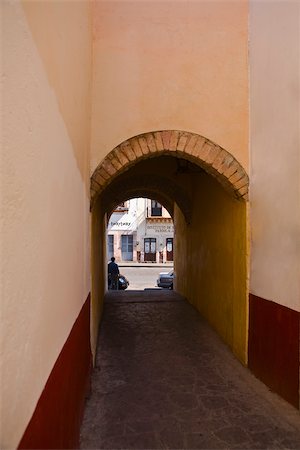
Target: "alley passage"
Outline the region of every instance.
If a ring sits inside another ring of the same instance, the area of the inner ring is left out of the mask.
[[[300,417],[297,411],[271,392],[257,380],[235,358],[219,338],[204,321],[195,309],[173,291],[146,291],[111,292],[106,296],[104,316],[100,333],[96,367],[92,378],[92,393],[87,403],[81,433],[81,449],[186,449],[249,448],[253,449],[300,448]]]

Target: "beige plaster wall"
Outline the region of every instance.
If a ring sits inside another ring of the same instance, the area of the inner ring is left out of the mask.
[[[47,1],[22,0],[22,5],[40,57],[44,66],[50,87],[55,94],[58,108],[64,120],[65,125],[79,171],[86,184],[87,191],[89,191],[89,178],[87,172],[89,165],[90,126],[91,105],[89,92],[92,84],[92,69],[91,62],[92,54],[91,35],[92,31],[91,10],[91,2],[82,0],[76,1]]]
[[[98,1],[93,3],[93,90],[91,166],[91,173],[107,153],[124,140],[144,132],[165,129],[177,129],[198,133],[216,142],[234,155],[247,171],[248,165],[248,79],[247,74],[248,2],[174,1]]]
[[[256,295],[300,311],[300,150],[300,2],[278,2],[272,1],[264,2],[250,1],[250,69],[251,151],[250,195],[251,205],[251,232],[252,238],[250,291]]]
[[[1,112],[2,135],[1,156],[1,258],[0,262],[1,294],[1,448],[16,448],[31,417],[47,379],[90,290],[89,269],[89,200],[86,188],[88,177],[89,117],[88,113],[90,69],[89,7],[86,2],[34,2],[24,9],[19,1],[1,3],[2,19]],[[47,12],[41,10],[41,4],[45,5]],[[51,73],[57,65],[57,74]],[[72,39],[77,43],[75,50]]]

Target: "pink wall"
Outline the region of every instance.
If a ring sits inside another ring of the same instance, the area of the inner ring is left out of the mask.
[[[1,98],[3,156],[1,160],[1,248],[0,273],[3,298],[1,328],[1,362],[3,366],[1,373],[1,416],[3,420],[1,432],[1,448],[16,448],[32,416],[51,372],[90,291],[89,179],[88,163],[89,151],[89,115],[91,68],[91,34],[89,5],[85,2],[24,2],[1,2],[2,14],[2,46],[1,71],[3,86]]]
[[[247,64],[248,8],[247,2],[142,2],[103,1],[94,3],[93,14],[94,19],[93,36],[93,89],[91,167],[91,173],[107,153],[124,140],[144,132],[165,129],[175,129],[195,132],[212,140],[233,154],[247,171],[248,165],[248,68]]]

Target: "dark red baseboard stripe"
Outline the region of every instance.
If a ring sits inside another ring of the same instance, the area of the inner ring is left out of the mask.
[[[249,367],[252,372],[268,386],[290,403],[299,409],[299,312],[293,310],[278,304],[250,294],[249,299]]]
[[[31,419],[19,445],[18,449],[63,449],[78,448],[80,427],[83,414],[85,398],[89,389],[92,364],[92,357],[90,345],[90,295],[86,301],[54,366]]]

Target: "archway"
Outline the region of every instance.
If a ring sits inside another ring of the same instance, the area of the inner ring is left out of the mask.
[[[199,135],[178,131],[160,131],[136,136],[118,146],[104,158],[93,174],[91,184],[92,236],[92,267],[93,277],[92,300],[92,312],[96,330],[101,313],[101,299],[104,295],[106,258],[103,242],[106,214],[111,212],[115,205],[132,196],[156,196],[169,210],[174,220],[176,249],[174,263],[176,273],[175,288],[189,300],[213,326],[242,362],[246,363],[247,359],[247,223],[246,204],[248,197],[248,177],[244,169],[233,156],[217,145]],[[96,346],[96,337],[92,343]]]
[[[91,178],[91,206],[93,204],[98,195],[112,180],[138,162],[138,161],[163,155],[173,154],[198,165],[218,180],[224,188],[230,192],[236,197],[247,201],[249,180],[246,172],[236,159],[227,151],[203,136],[197,134],[184,131],[172,130],[166,130],[146,133],[133,137],[122,143],[112,150],[98,165]]]

